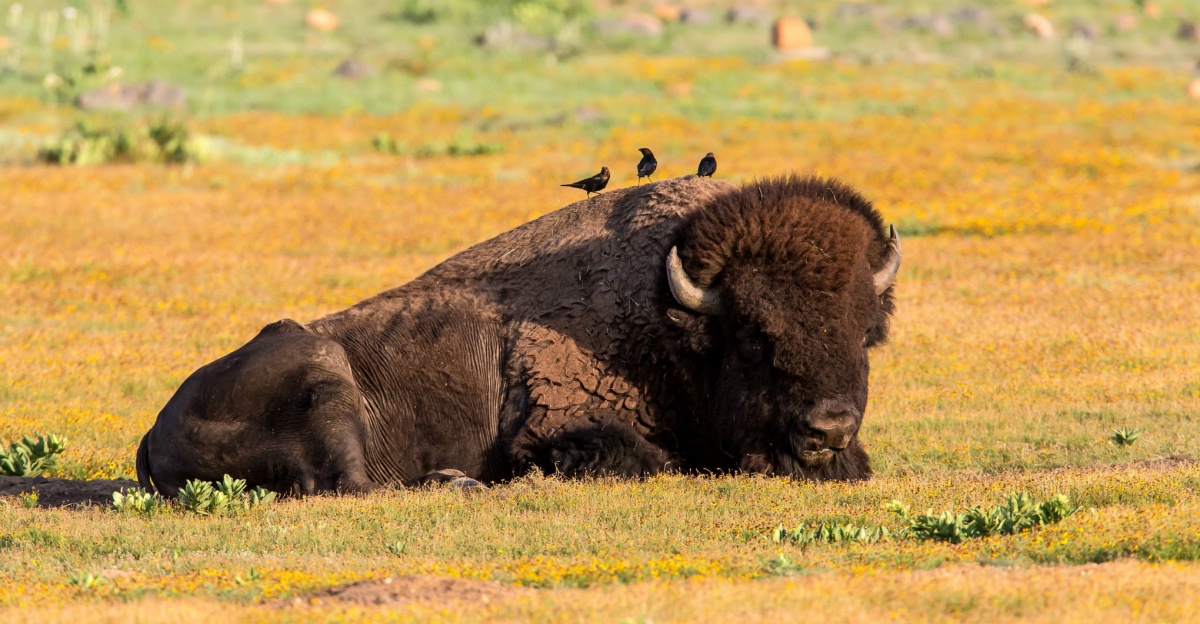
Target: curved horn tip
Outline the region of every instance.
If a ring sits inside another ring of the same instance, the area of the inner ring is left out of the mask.
[[[899,238],[894,225],[889,226],[888,257],[884,265],[874,274],[873,279],[876,295],[882,295],[894,282],[898,273],[902,257]]]
[[[715,288],[703,288],[695,284],[688,275],[683,267],[677,251],[677,247],[673,246],[667,257],[666,266],[669,285],[673,296],[678,303],[684,307],[695,312],[708,315],[719,315],[722,309],[721,292]]]

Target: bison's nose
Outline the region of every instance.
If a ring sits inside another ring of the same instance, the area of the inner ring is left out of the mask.
[[[857,411],[853,405],[845,401],[831,400],[822,400],[809,413],[805,420],[805,424],[813,431],[814,437],[823,447],[841,451],[847,447],[852,437],[857,432]]]

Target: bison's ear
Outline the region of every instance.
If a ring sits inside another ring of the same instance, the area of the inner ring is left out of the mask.
[[[682,334],[682,343],[688,350],[696,354],[703,355],[712,350],[714,345],[713,322],[714,317],[698,314],[675,308],[668,308],[666,312],[666,319],[668,324],[680,330]]]

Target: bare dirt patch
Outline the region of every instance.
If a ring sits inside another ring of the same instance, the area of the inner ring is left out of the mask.
[[[102,504],[110,500],[113,492],[123,489],[131,489],[139,487],[136,481],[124,479],[112,480],[76,480],[39,477],[26,477],[0,476],[0,497],[13,496],[33,492],[38,493],[38,507],[51,507],[84,506],[92,504]]]
[[[277,601],[271,605],[280,608],[314,605],[342,605],[365,606],[407,604],[415,603],[437,605],[451,603],[474,604],[489,604],[531,594],[534,590],[488,581],[419,575],[390,577],[337,586],[285,600]]]

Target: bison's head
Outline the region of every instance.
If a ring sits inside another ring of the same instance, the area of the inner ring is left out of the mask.
[[[870,476],[869,462],[857,439],[868,397],[868,349],[886,339],[889,317],[893,307],[891,288],[900,264],[900,245],[894,229],[886,236],[880,216],[860,194],[830,179],[792,178],[757,182],[725,195],[696,215],[683,231],[679,247],[683,260],[673,247],[666,259],[668,282],[676,302],[691,313],[690,329],[708,367],[699,426],[707,448],[743,469],[817,479],[856,479]]]

